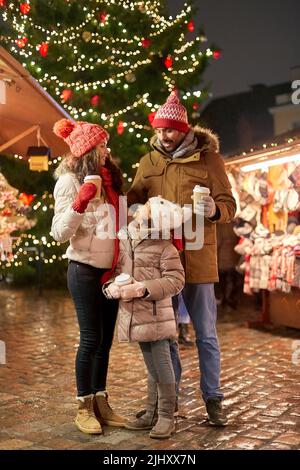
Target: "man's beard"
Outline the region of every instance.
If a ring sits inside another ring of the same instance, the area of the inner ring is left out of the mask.
[[[174,141],[170,140],[161,141],[161,144],[163,148],[167,151],[169,151],[174,152],[181,144],[184,139],[183,139],[179,142],[175,143]],[[169,149],[166,146],[165,148],[165,144],[169,144],[168,143],[175,145],[173,147]]]

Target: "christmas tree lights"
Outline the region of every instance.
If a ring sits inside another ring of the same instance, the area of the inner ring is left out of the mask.
[[[4,32],[0,37],[1,42],[28,70],[53,97],[76,119],[98,122],[110,131],[112,154],[119,158],[125,171],[130,174],[133,164],[147,150],[151,133],[148,115],[156,111],[174,87],[184,96],[192,123],[197,121],[199,113],[195,112],[195,99],[202,103],[207,93],[206,88],[199,89],[201,73],[218,50],[204,45],[207,40],[201,27],[194,22],[195,2],[185,3],[181,11],[174,17],[168,15],[165,1],[94,0],[79,2],[72,0],[27,0],[22,2],[8,0],[0,5],[0,11],[4,25]],[[192,95],[194,91],[199,92],[199,96]]]

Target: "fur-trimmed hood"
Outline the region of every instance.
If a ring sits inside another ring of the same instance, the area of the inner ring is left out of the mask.
[[[195,127],[191,129],[193,130],[195,134],[198,139],[198,148],[203,150],[204,148],[202,147],[205,147],[207,151],[215,153],[219,153],[220,146],[219,145],[219,137],[211,130],[210,129],[199,126],[195,126]]]

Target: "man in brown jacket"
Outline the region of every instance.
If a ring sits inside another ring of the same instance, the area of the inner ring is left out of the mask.
[[[160,195],[164,198],[182,205],[190,204],[194,186],[198,185],[210,188],[210,195],[203,198],[196,208],[196,213],[204,217],[204,243],[201,249],[183,249],[182,260],[186,276],[186,283],[182,292],[184,300],[195,330],[201,373],[200,386],[210,422],[215,425],[225,425],[227,421],[221,403],[223,396],[220,390],[220,353],[216,329],[217,312],[214,291],[214,283],[218,281],[216,229],[216,223],[225,223],[231,221],[235,214],[236,206],[225,170],[223,160],[219,153],[218,138],[208,130],[200,128],[191,129],[188,124],[187,112],[173,91],[165,104],[158,109],[152,124],[157,133],[151,141],[151,150],[141,159],[138,170],[131,188],[128,193],[128,205],[146,202],[150,197]],[[175,349],[172,354],[175,376],[180,377],[180,362]],[[193,228],[196,223],[193,219]]]

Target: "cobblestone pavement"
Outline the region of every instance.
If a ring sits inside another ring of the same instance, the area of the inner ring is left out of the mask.
[[[151,440],[146,432],[133,432],[123,429],[105,427],[103,436],[90,436],[79,432],[73,423],[76,411],[75,395],[74,360],[78,339],[77,325],[71,300],[65,292],[46,292],[42,298],[29,291],[0,290],[0,340],[5,341],[7,352],[7,363],[0,365],[0,449],[82,449],[129,450],[138,449],[155,450],[248,449],[300,449],[300,354],[294,353],[294,365],[292,359],[294,341],[300,338],[300,331],[282,328],[265,331],[247,328],[245,320],[248,313],[241,309],[233,316],[221,317],[218,326],[222,355],[222,384],[226,399],[224,403],[230,418],[230,424],[225,428],[213,428],[207,423],[204,406],[198,388],[199,378],[196,348],[181,349],[183,370],[180,399],[180,415],[177,419],[176,432],[169,440]],[[115,340],[111,355],[109,381],[110,402],[120,412],[129,417],[142,407],[146,394],[146,373],[138,346],[134,344],[119,344]]]

